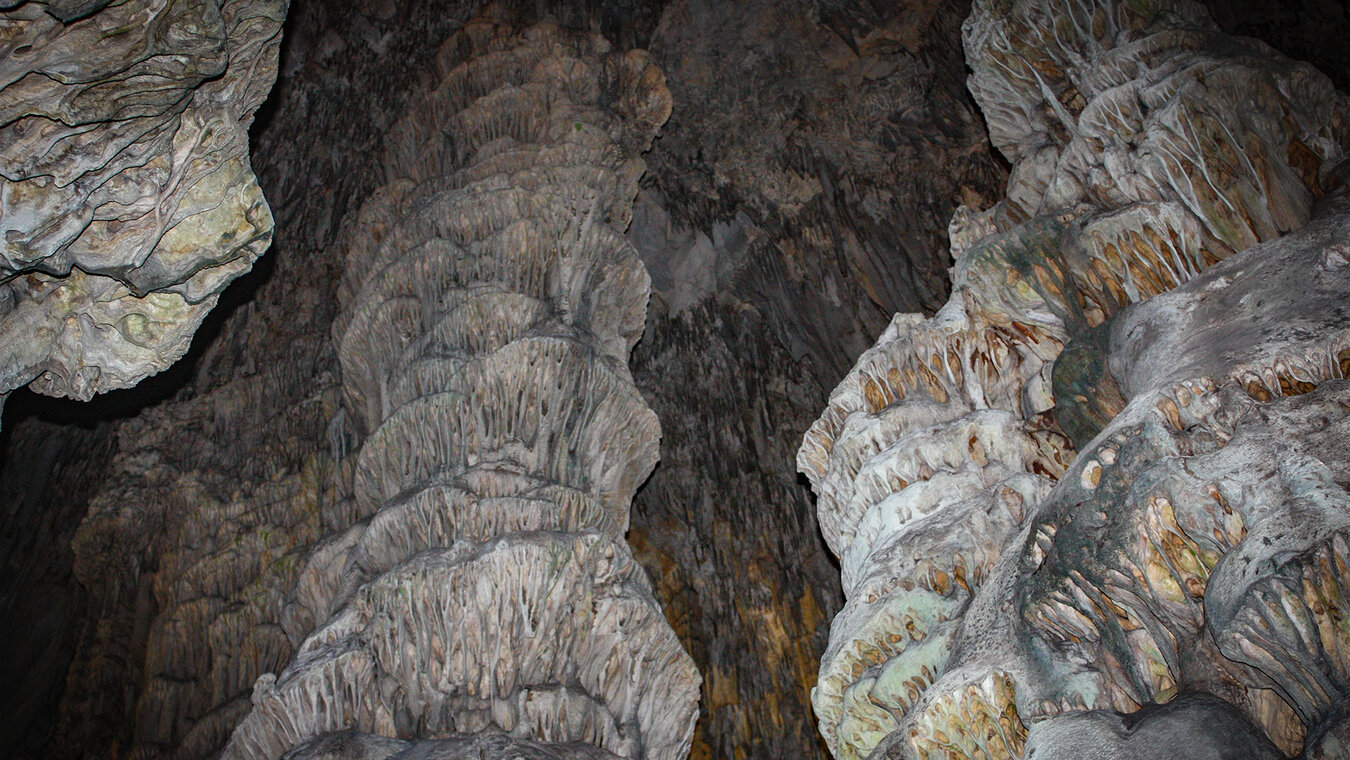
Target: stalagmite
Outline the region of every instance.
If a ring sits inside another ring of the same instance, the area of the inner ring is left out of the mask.
[[[632,495],[656,464],[659,424],[632,384],[626,357],[642,331],[649,283],[636,251],[623,239],[645,150],[671,109],[662,75],[642,52],[614,53],[600,37],[543,23],[519,32],[488,16],[473,19],[445,43],[437,61],[439,81],[390,132],[386,164],[388,185],[349,226],[342,309],[335,324],[345,406],[364,439],[353,466],[353,499],[361,521],[323,543],[300,572],[285,615],[287,633],[299,646],[285,671],[258,679],[251,709],[224,752],[226,758],[536,757],[677,760],[689,752],[700,679],[653,598],[648,581],[623,541]]]
[[[1144,6],[1123,2],[1019,2],[976,2],[964,29],[973,92],[984,111],[993,142],[1013,163],[1006,199],[985,212],[961,208],[952,224],[953,296],[933,319],[901,314],[832,395],[828,409],[805,438],[797,463],[816,488],[821,529],[840,560],[848,603],[835,621],[814,698],[821,731],[836,758],[1058,758],[1092,745],[1106,757],[1224,756],[1237,740],[1247,757],[1270,758],[1339,745],[1347,718],[1346,541],[1350,512],[1344,307],[1350,285],[1343,250],[1350,233],[1350,207],[1334,180],[1350,137],[1350,103],[1318,73],[1255,42],[1223,37],[1197,6],[1183,0]]]

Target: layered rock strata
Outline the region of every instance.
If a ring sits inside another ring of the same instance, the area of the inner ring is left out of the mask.
[[[699,680],[623,540],[632,495],[657,462],[658,422],[635,389],[625,362],[643,327],[649,280],[635,251],[623,238],[646,148],[671,109],[661,72],[641,52],[614,53],[600,37],[543,23],[521,32],[501,20],[480,16],[449,38],[438,55],[434,82],[387,137],[386,184],[358,212],[348,230],[348,257],[335,333],[341,367],[346,433],[361,441],[352,470],[353,509],[362,520],[316,547],[302,570],[280,626],[299,646],[285,671],[258,679],[250,711],[226,748],[225,757],[387,757],[406,750],[418,756],[681,758],[689,751]]]
[[[24,384],[42,394],[87,399],[98,392],[127,387],[169,366],[186,352],[193,334],[226,285],[249,269],[271,242],[273,219],[249,164],[247,130],[275,78],[281,25],[287,1],[201,0],[95,0],[88,2],[6,3],[0,14],[0,226],[5,238],[0,267],[0,398]]]
[[[1125,757],[1163,756],[1168,725],[1189,725],[1198,748],[1250,734],[1249,758],[1296,753],[1338,721],[1344,700],[1340,576],[1347,557],[1337,533],[1350,517],[1345,508],[1343,302],[1350,288],[1340,261],[1347,217],[1335,199],[1322,199],[1324,220],[1307,227],[1316,202],[1334,183],[1347,136],[1347,101],[1318,73],[1255,42],[1220,35],[1196,5],[1185,4],[977,2],[964,30],[972,87],[997,147],[1014,163],[1005,200],[986,212],[960,208],[952,224],[953,298],[932,320],[901,314],[833,394],[827,411],[807,435],[797,461],[817,491],[821,528],[840,561],[847,604],[835,621],[814,698],[822,732],[836,757],[1056,757],[1088,743]],[[1159,713],[1135,712],[1187,692],[1207,692]]]

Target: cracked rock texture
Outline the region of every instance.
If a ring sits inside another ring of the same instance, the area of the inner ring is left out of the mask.
[[[94,394],[130,386],[168,367],[186,352],[194,333],[228,284],[248,270],[271,243],[274,220],[249,164],[247,130],[274,81],[286,1],[200,0],[95,0],[84,2],[9,2],[0,7],[0,217],[5,247],[0,269],[0,398],[25,385],[42,394],[88,399]]]
[[[847,603],[835,621],[812,701],[835,757],[1077,757],[1087,745],[1107,757],[1173,757],[1179,742],[1199,756],[1276,757],[1325,751],[1345,717],[1344,538],[1347,519],[1345,293],[1344,245],[1350,220],[1339,183],[1350,105],[1323,75],[1255,41],[1227,37],[1193,4],[976,2],[963,29],[973,92],[985,115],[993,144],[1013,163],[1005,199],[986,211],[961,207],[952,221],[953,298],[931,319],[901,314],[840,385],[800,449],[798,463],[816,487],[821,528],[840,561]]]

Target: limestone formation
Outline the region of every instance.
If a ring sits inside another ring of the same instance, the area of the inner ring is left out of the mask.
[[[513,760],[614,760],[615,756],[591,745],[580,743],[560,745],[510,738],[500,734],[478,735],[420,742],[416,743],[352,732],[340,732],[326,735],[302,744],[296,751],[296,756],[321,760],[410,760],[480,760],[485,757],[509,758]]]
[[[474,18],[444,43],[436,62],[436,81],[387,136],[386,184],[348,226],[341,310],[334,325],[347,420],[363,440],[352,471],[353,506],[360,521],[317,547],[300,573],[282,624],[297,649],[284,671],[258,679],[252,706],[224,752],[226,758],[421,757],[683,758],[689,749],[700,679],[652,596],[647,578],[623,541],[632,495],[656,464],[659,424],[632,384],[626,361],[643,328],[649,281],[635,250],[618,232],[627,226],[644,152],[671,109],[662,74],[642,52],[614,53],[600,36],[543,23],[522,31],[491,14]]]
[[[548,0],[506,0],[465,28],[473,3],[432,0],[292,1],[276,98],[251,134],[252,161],[276,219],[274,250],[244,289],[226,290],[190,361],[130,392],[79,403],[11,395],[0,470],[1,648],[0,756],[215,759],[243,722],[234,751],[297,757],[596,758],[665,753],[688,697],[659,685],[658,670],[688,675],[663,616],[705,679],[690,758],[821,758],[829,751],[807,706],[811,686],[835,750],[852,755],[1066,756],[1230,755],[1344,757],[1350,744],[1342,649],[1344,436],[1342,216],[1336,199],[1344,106],[1317,76],[1255,44],[1220,36],[1193,7],[1174,2],[979,3],[970,35],[975,90],[1014,172],[1009,200],[990,211],[1008,179],[965,88],[959,29],[971,0]],[[1312,25],[1267,2],[1215,2],[1296,57],[1335,58],[1345,23],[1303,1]],[[223,27],[196,19],[168,52],[159,26],[117,25],[160,46],[142,65],[192,67],[190,112],[230,79],[202,61]],[[190,21],[193,4],[0,0],[4,21],[24,14],[70,35],[147,7]],[[558,28],[517,37],[540,17],[653,52],[676,105],[652,151],[641,153],[665,107],[616,55]],[[820,485],[821,525],[791,456],[833,388],[898,311],[936,311],[948,298],[949,237],[956,297],[935,321],[902,316],[837,394],[803,458]],[[168,276],[154,253],[141,274],[73,268],[41,306],[61,310],[84,278]],[[641,154],[647,165],[627,236],[651,274],[653,306],[624,235]],[[40,290],[46,273],[9,281]]]
[[[1190,757],[1199,760],[1275,760],[1282,756],[1267,738],[1254,730],[1234,708],[1216,697],[1200,694],[1188,694],[1167,703],[1123,717],[1108,711],[1089,711],[1069,713],[1042,721],[1030,730],[1024,758],[1028,760],[1068,760],[1089,755],[1107,760],[1162,760],[1176,756],[1180,747]]]
[[[832,395],[828,409],[806,437],[797,461],[818,492],[821,528],[840,561],[848,604],[835,621],[814,700],[822,732],[836,757],[1076,757],[1083,746],[1099,747],[1106,757],[1169,756],[1177,733],[1193,733],[1196,752],[1224,756],[1221,742],[1250,735],[1293,755],[1345,719],[1344,538],[1350,515],[1345,452],[1347,349],[1343,304],[1350,287],[1343,262],[1350,214],[1335,185],[1350,126],[1350,104],[1323,76],[1255,42],[1224,37],[1192,3],[1059,2],[977,2],[964,28],[972,91],[984,112],[994,144],[1014,163],[1005,200],[983,212],[962,207],[952,224],[953,296],[933,319],[900,315]],[[1278,756],[1251,743],[1250,757]]]
[[[9,2],[0,13],[0,222],[6,241],[0,268],[0,397],[25,384],[44,394],[87,399],[96,393],[129,386],[166,368],[185,353],[196,329],[228,283],[247,271],[270,244],[273,222],[249,163],[247,129],[276,75],[280,28],[287,0],[244,0],[88,2]]]

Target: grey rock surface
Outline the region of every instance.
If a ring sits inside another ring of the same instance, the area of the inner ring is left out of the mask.
[[[620,757],[676,760],[689,754],[700,678],[659,609],[644,573],[622,541],[632,495],[656,463],[659,422],[634,389],[626,358],[642,331],[650,281],[633,247],[618,233],[628,225],[643,153],[671,111],[663,75],[644,52],[615,53],[600,36],[544,22],[522,30],[491,12],[470,19],[440,47],[433,84],[416,97],[386,138],[385,185],[351,216],[345,240],[347,259],[335,327],[346,417],[361,442],[352,471],[352,505],[360,521],[318,547],[302,568],[283,623],[297,649],[286,669],[257,679],[250,709],[225,747],[224,758],[274,758],[327,733],[351,730],[417,742],[409,756],[455,756],[444,738],[496,731],[557,746],[560,757],[593,757],[596,751],[562,747],[580,742]],[[341,740],[339,752],[382,758],[386,745],[374,738]],[[477,743],[472,750],[495,757],[521,757],[514,744]],[[322,742],[297,751],[297,756],[323,756]]]
[[[6,241],[0,264],[0,396],[27,384],[40,393],[86,399],[99,392],[128,387],[170,365],[186,352],[193,334],[228,283],[247,271],[271,243],[273,219],[249,163],[247,130],[275,78],[281,26],[288,2],[136,0],[128,2],[10,3],[0,14],[6,30],[0,54],[0,193],[0,215]]]
[[[1150,705],[1126,717],[1106,710],[1069,713],[1034,724],[1029,733],[1023,760],[1073,760],[1095,758],[1103,760],[1161,760],[1177,757],[1179,752],[1197,760],[1276,760],[1282,756],[1266,737],[1248,723],[1242,715],[1221,699],[1205,694],[1183,695],[1164,705]]]
[[[286,760],[480,760],[486,756],[506,760],[613,760],[616,756],[589,744],[551,744],[512,738],[502,734],[479,734],[469,737],[411,742],[352,732],[343,732],[326,735],[304,743],[285,755]]]

